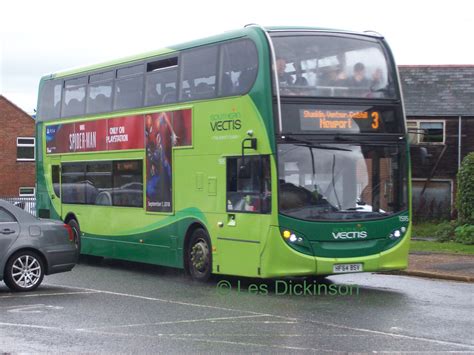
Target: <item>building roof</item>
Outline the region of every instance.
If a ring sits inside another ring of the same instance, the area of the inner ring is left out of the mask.
[[[406,116],[474,116],[474,65],[406,65],[401,65],[399,70],[405,105]]]
[[[35,117],[30,115],[14,103],[8,99],[3,95],[0,94],[0,101],[3,101],[8,105],[12,107],[22,115],[29,118],[34,121],[35,119]]]

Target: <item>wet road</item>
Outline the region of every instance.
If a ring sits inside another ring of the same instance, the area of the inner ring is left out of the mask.
[[[207,284],[193,283],[179,271],[166,268],[107,260],[97,261],[84,260],[72,272],[48,276],[36,292],[24,294],[12,294],[0,283],[0,352],[217,352],[306,352],[439,351],[474,352],[474,284],[429,280],[403,276],[370,274],[344,275],[329,278],[330,283],[323,284],[294,279],[263,282],[254,280],[220,277]]]

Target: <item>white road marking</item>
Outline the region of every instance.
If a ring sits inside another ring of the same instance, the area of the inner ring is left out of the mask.
[[[296,324],[299,322],[295,321],[244,321],[244,322],[236,320],[237,321],[233,321],[231,320],[229,321],[220,321],[217,323],[238,323],[257,324]],[[214,323],[216,321],[211,321],[211,323]]]
[[[26,324],[16,323],[12,323],[0,322],[0,328],[1,326],[6,327],[15,327],[26,328],[39,329],[48,330],[62,331],[66,330],[60,327],[43,326]]]
[[[294,347],[290,346],[268,344],[258,343],[242,342],[234,341],[218,340],[204,339],[188,337],[183,337],[182,335],[176,336],[171,336],[167,334],[162,334],[162,333],[150,335],[142,334],[138,334],[122,333],[99,331],[86,329],[82,332],[114,336],[133,337],[141,337],[155,339],[158,337],[164,338],[168,337],[170,341],[171,340],[177,340],[190,341],[211,343],[218,344],[226,344],[235,345],[260,347],[281,349],[290,350],[300,350],[318,352],[329,352],[333,353],[336,350],[329,350],[313,348]],[[209,334],[204,336],[209,337]]]
[[[428,338],[406,335],[386,332],[382,331],[378,331],[369,329],[353,327],[336,324],[317,321],[311,320],[301,319],[301,321],[313,323],[342,329],[368,333],[399,338],[429,342],[431,342],[443,345],[452,345],[457,346],[466,347],[470,349],[474,349],[474,345],[467,344],[440,340]]]
[[[48,284],[50,286],[61,287],[88,291],[92,293],[97,293],[108,294],[118,296],[128,297],[146,300],[153,301],[175,304],[194,307],[205,308],[220,310],[235,312],[246,313],[255,315],[266,316],[274,316],[274,315],[256,312],[251,311],[239,310],[223,307],[211,306],[207,305],[184,302],[153,297],[150,297],[123,293],[101,290],[79,287],[66,286],[62,285]]]
[[[221,317],[218,317],[202,319],[181,320],[175,321],[167,321],[151,323],[132,324],[126,325],[108,326],[88,328],[86,329],[77,329],[81,331],[83,330],[87,330],[106,329],[124,328],[139,327],[143,327],[163,325],[169,325],[186,323],[205,322],[214,322],[222,320],[240,319],[244,318],[248,318],[263,317],[259,315],[249,315],[247,316]]]
[[[79,291],[77,292],[69,292],[49,293],[43,293],[25,294],[17,295],[19,294],[14,294],[6,296],[0,296],[0,299],[17,298],[26,298],[37,297],[58,296],[66,295],[85,294],[89,294],[96,293],[98,292],[86,291]]]
[[[329,337],[356,337],[360,338],[362,337],[366,337],[369,335],[363,334],[351,334],[353,335],[345,334],[300,334],[278,333],[274,333],[270,334],[266,333],[257,334],[253,333],[247,334],[239,333],[241,334],[235,333],[230,334],[224,333],[219,333],[218,336],[221,337],[253,337],[257,338],[264,337],[286,337],[290,338],[295,337],[301,337],[299,338],[308,337],[314,338],[318,337],[327,339]],[[199,337],[209,337],[211,334],[199,333],[158,333],[151,335],[146,336],[168,336]],[[88,331],[85,328],[84,331]]]
[[[64,309],[64,307],[56,306],[41,304],[35,304],[31,305],[28,305],[18,306],[8,310],[7,312],[12,313],[43,313],[44,311],[53,310],[59,310]]]
[[[474,345],[462,343],[446,341],[428,338],[393,333],[362,328],[353,327],[337,324],[317,321],[301,318],[293,318],[271,314],[261,313],[251,311],[234,309],[190,303],[151,297],[108,291],[87,288],[48,284],[51,286],[61,287],[89,291],[95,293],[100,293],[141,299],[189,306],[195,307],[215,309],[230,311],[235,312],[246,313],[264,316],[269,316],[293,321],[295,320],[303,322],[308,322],[341,329],[359,332],[363,332],[396,338],[408,339],[411,340],[427,342],[444,345],[448,345],[467,348],[474,349]]]

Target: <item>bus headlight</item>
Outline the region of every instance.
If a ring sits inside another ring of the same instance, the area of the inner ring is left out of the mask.
[[[292,234],[291,231],[287,230],[284,230],[282,233],[282,235],[284,239],[288,239],[290,238]]]
[[[292,243],[301,242],[303,241],[302,237],[298,237],[294,232],[285,229],[285,230],[282,231],[282,237],[288,242]]]
[[[280,231],[281,236],[288,245],[294,249],[300,252],[307,254],[312,255],[312,248],[310,242],[306,240],[306,239],[301,233],[297,232],[287,229],[281,228]]]
[[[291,243],[295,243],[304,244],[304,240],[302,236],[298,235],[290,230],[284,229],[281,234],[284,239],[288,242]]]
[[[402,236],[402,232],[401,231],[397,229],[398,230],[395,230],[391,233],[389,237],[391,238],[389,239],[397,239],[401,237]]]

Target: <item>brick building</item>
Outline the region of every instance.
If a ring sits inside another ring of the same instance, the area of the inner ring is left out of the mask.
[[[35,123],[32,117],[18,107],[0,94],[0,197],[30,196],[34,195],[35,185]]]
[[[474,65],[426,65],[424,66],[400,66],[399,69],[409,130],[411,134],[411,144],[413,199],[414,213],[416,217],[427,218],[446,218],[453,214],[454,210],[456,191],[456,175],[462,159],[470,152],[474,151]]]

